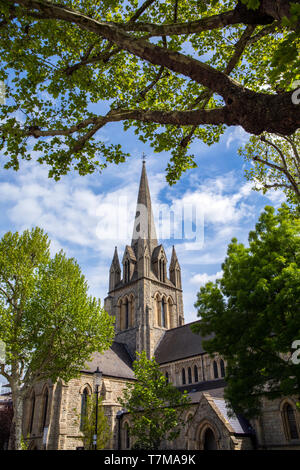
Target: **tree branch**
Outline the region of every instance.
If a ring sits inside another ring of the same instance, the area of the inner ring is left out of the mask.
[[[5,364],[0,364],[0,374],[4,376],[9,382],[10,380],[10,375],[5,372]]]
[[[24,135],[30,135],[36,138],[40,137],[55,136],[61,135],[66,136],[70,135],[92,124],[93,126],[91,131],[97,127],[98,129],[109,122],[114,122],[126,120],[137,120],[147,122],[155,122],[159,124],[188,125],[196,124],[198,125],[206,123],[213,124],[220,124],[226,121],[230,126],[231,118],[227,107],[208,110],[174,111],[145,110],[141,109],[126,110],[120,109],[113,109],[106,115],[87,119],[67,129],[43,130],[35,127],[34,129],[31,128],[20,131]]]
[[[291,99],[292,92],[288,92],[277,95],[271,95],[252,91],[244,87],[224,73],[219,71],[208,65],[185,55],[151,43],[143,39],[131,36],[122,30],[120,25],[106,23],[98,21],[72,9],[55,4],[45,0],[18,0],[18,4],[25,8],[29,17],[32,9],[37,10],[50,19],[56,19],[75,24],[82,29],[93,33],[112,42],[121,48],[134,55],[155,65],[163,66],[175,72],[183,75],[211,90],[223,97],[228,106],[215,110],[200,111],[192,116],[183,111],[168,113],[153,111],[154,122],[179,125],[200,124],[214,124],[241,125],[246,131],[257,135],[265,131],[273,133],[292,134],[300,125],[300,107],[294,104]],[[147,120],[152,111],[143,112],[135,110],[128,112],[130,119]],[[222,114],[225,121],[219,121]],[[120,120],[120,116],[115,116],[115,120]],[[178,121],[179,115],[184,121]],[[8,0],[12,4],[16,0]]]
[[[111,47],[113,46],[113,43],[109,42],[105,50],[95,56],[89,57],[89,55],[73,65],[66,68],[62,70],[62,72],[69,76],[71,75],[82,66],[99,62],[106,64],[109,60],[121,50],[120,48],[117,48],[111,51]]]
[[[290,184],[293,188],[298,198],[300,198],[300,191],[299,186],[293,177],[286,168],[284,168],[273,163],[267,160],[262,159],[257,156],[254,156],[252,160],[257,161],[275,170],[285,174],[286,177],[290,183]],[[290,186],[283,183],[275,183],[271,185],[264,184],[262,185],[266,188],[277,187],[285,187],[289,189],[290,189]]]
[[[145,10],[155,2],[155,0],[146,0],[141,6],[134,14],[130,19],[128,23],[129,24],[137,19],[143,14]]]

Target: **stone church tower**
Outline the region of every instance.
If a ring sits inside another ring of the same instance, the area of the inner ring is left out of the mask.
[[[167,258],[163,245],[158,243],[155,226],[145,163],[143,162],[131,245],[126,245],[122,261],[122,270],[120,264],[116,246],[111,266],[109,277],[109,291],[108,296],[105,300],[105,308],[116,320],[115,324],[116,334],[115,341],[126,345],[133,358],[136,352],[146,351],[148,357],[152,357],[157,346],[163,334],[167,330],[175,328],[184,324],[183,304],[181,278],[181,271],[174,246],[168,276],[167,269]]]
[[[82,449],[83,443],[80,422],[86,414],[87,397],[99,392],[112,434],[106,449],[127,450],[133,447],[130,432],[131,415],[121,407],[119,400],[127,384],[136,382],[132,363],[136,352],[146,351],[149,357],[154,357],[166,379],[182,392],[187,391],[191,401],[183,417],[186,423],[176,441],[163,441],[161,449],[213,450],[288,449],[300,450],[300,413],[296,405],[298,396],[278,398],[270,401],[263,399],[261,417],[250,423],[241,416],[229,414],[224,396],[226,369],[226,362],[217,355],[212,357],[205,351],[203,340],[208,339],[192,332],[191,323],[184,324],[181,277],[181,271],[174,246],[167,276],[167,260],[164,248],[157,239],[146,172],[145,162],[142,171],[131,245],[125,247],[121,264],[115,247],[109,274],[109,292],[105,302],[105,309],[115,317],[116,337],[110,348],[102,353],[96,351],[82,369],[79,376],[66,382],[59,379],[55,384],[50,380],[34,383],[24,402],[23,434],[30,449],[69,450]],[[96,385],[96,372],[101,374],[99,389]]]

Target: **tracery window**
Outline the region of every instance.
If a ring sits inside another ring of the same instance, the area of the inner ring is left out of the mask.
[[[299,435],[295,411],[289,402],[284,405],[283,412],[283,416],[287,433],[287,436],[289,440],[295,439],[299,439]]]
[[[163,297],[161,304],[161,326],[165,328],[166,326],[166,318],[167,314],[166,309],[167,311],[167,306],[164,298]]]
[[[83,390],[83,392],[81,396],[81,405],[80,424],[80,430],[82,430],[84,425],[84,421],[87,415],[87,405],[89,393],[89,391],[87,387]]]
[[[225,365],[223,360],[221,358],[220,363],[220,367],[221,377],[225,377]]]
[[[214,374],[214,378],[218,378],[218,369],[217,362],[215,361],[213,361],[213,368]]]
[[[126,298],[125,303],[125,329],[128,329],[129,325],[129,305],[128,298]]]
[[[159,261],[159,279],[161,282],[165,282],[165,262],[164,258],[161,258]]]
[[[188,369],[188,383],[191,384],[192,382],[192,372],[190,366]]]
[[[185,370],[183,367],[182,372],[182,383],[183,385],[186,384],[186,377]]]
[[[46,425],[48,408],[48,403],[49,397],[48,388],[46,388],[43,395],[43,409],[42,416],[41,429],[44,429]]]
[[[194,381],[197,382],[199,381],[198,374],[198,369],[196,365],[194,367]]]
[[[35,392],[33,391],[31,396],[30,405],[30,411],[29,428],[29,434],[33,433],[32,432],[34,419],[35,407]]]

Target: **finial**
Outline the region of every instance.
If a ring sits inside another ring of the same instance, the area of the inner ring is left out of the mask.
[[[146,162],[146,156],[144,152],[143,152],[142,157],[142,161],[144,165]]]

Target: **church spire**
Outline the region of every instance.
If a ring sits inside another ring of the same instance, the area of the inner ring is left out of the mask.
[[[149,245],[150,253],[152,253],[153,249],[158,245],[156,232],[153,214],[152,209],[151,199],[146,170],[145,160],[143,160],[143,163],[140,181],[139,191],[138,195],[136,212],[133,232],[132,241],[131,245],[135,250],[137,246],[137,242],[139,238],[143,239],[147,241]]]
[[[113,290],[120,281],[121,277],[121,271],[118,254],[117,249],[117,247],[115,247],[114,255],[113,258],[110,269],[109,288],[110,291]]]
[[[115,246],[114,257],[113,255],[112,266],[118,267],[116,268],[120,269],[119,257],[118,256],[117,246]]]
[[[177,255],[175,250],[175,246],[173,245],[172,249],[172,253],[170,265],[170,269],[171,269],[176,267],[176,263],[178,263],[179,265]]]
[[[169,270],[169,276],[172,283],[177,287],[181,289],[182,285],[181,284],[181,270],[177,256],[174,245],[173,246],[172,251],[172,255]]]

